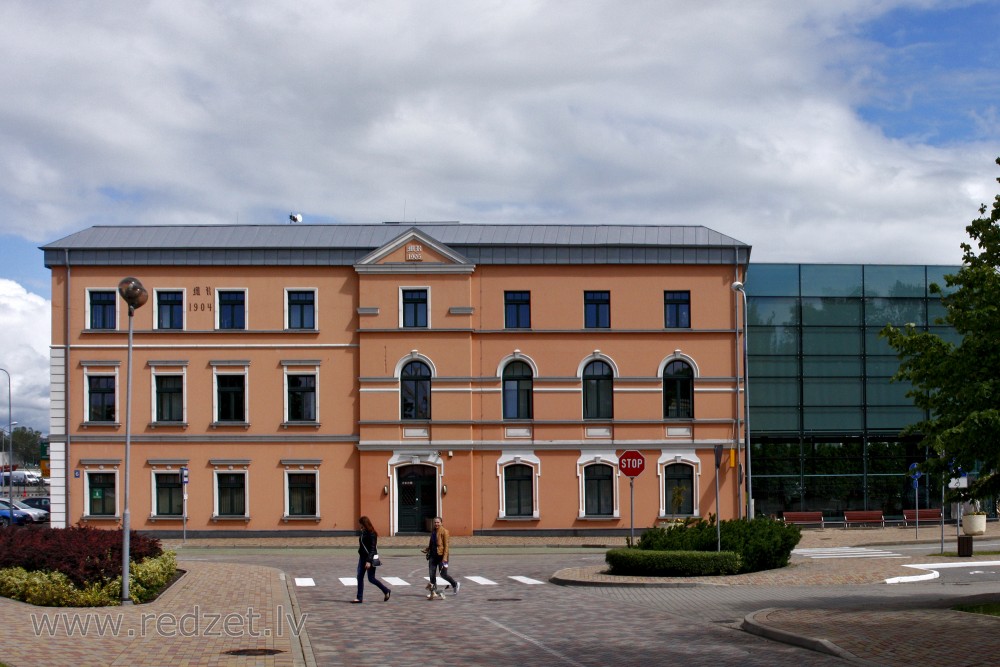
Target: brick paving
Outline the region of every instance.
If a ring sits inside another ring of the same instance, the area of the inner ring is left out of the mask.
[[[1000,651],[1000,619],[950,611],[954,598],[892,599],[873,607],[850,591],[867,591],[891,577],[918,573],[902,565],[914,558],[816,560],[795,556],[787,569],[731,577],[675,580],[608,577],[597,564],[577,565],[546,574],[575,587],[545,586],[520,599],[463,586],[461,596],[427,604],[418,591],[396,590],[390,604],[349,605],[340,582],[295,590],[282,569],[244,563],[211,562],[199,555],[218,549],[274,550],[352,548],[355,538],[301,538],[164,541],[164,547],[176,549],[185,575],[156,600],[146,605],[89,609],[46,609],[0,598],[0,626],[5,637],[0,661],[13,667],[116,665],[238,665],[425,664],[430,635],[464,636],[475,628],[474,654],[460,645],[431,664],[535,664],[542,661],[581,664],[641,663],[642,651],[622,654],[620,619],[606,617],[602,594],[632,605],[630,628],[638,614],[650,641],[671,634],[670,655],[689,664],[836,664],[836,658],[769,649],[766,658],[751,657],[754,644],[746,633],[720,640],[722,630],[705,624],[712,612],[702,617],[657,609],[656,591],[697,594],[717,599],[719,608],[737,609],[767,597],[772,603],[750,610],[743,626],[752,632],[861,663],[884,665],[995,665]],[[920,541],[924,547],[918,562],[1000,560],[997,556],[931,559],[925,555],[938,551],[940,527],[926,526],[917,534],[913,527],[804,529],[799,549],[892,545]],[[538,538],[458,537],[455,544],[457,554],[530,553],[535,550],[593,546],[596,555],[605,547],[624,545],[624,538]],[[381,551],[404,553],[424,543],[421,537],[387,537],[380,540]],[[294,633],[305,608],[330,611],[311,616],[306,631]],[[274,655],[233,657],[227,650],[270,650]],[[945,526],[945,550],[955,551],[955,526]],[[990,522],[985,539],[1000,539],[1000,524]],[[528,612],[541,614],[547,622],[526,626]],[[485,605],[469,620],[469,599]],[[566,637],[567,628],[587,628],[585,634]],[[411,626],[411,633],[394,633],[403,623]],[[412,572],[419,572],[419,558],[412,557]],[[971,633],[975,641],[960,640]]]

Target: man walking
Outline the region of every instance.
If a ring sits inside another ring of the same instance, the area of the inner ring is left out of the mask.
[[[426,551],[428,562],[430,583],[427,587],[429,591],[428,600],[444,599],[437,585],[437,576],[439,569],[441,577],[451,585],[455,595],[459,593],[460,583],[451,577],[448,571],[450,550],[448,530],[444,527],[441,517],[434,517],[433,528]]]

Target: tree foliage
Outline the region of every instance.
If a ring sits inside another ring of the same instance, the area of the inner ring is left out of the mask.
[[[996,195],[988,216],[985,203],[979,210],[980,216],[965,227],[971,242],[961,244],[964,259],[958,274],[946,276],[947,293],[935,284],[930,288],[933,293],[943,294],[942,303],[947,311],[942,323],[950,325],[958,335],[959,343],[951,342],[934,333],[922,331],[911,325],[901,328],[887,326],[881,333],[897,352],[901,363],[894,379],[911,383],[910,395],[917,407],[927,411],[929,418],[907,427],[903,434],[919,434],[940,456],[920,466],[924,471],[952,475],[960,467],[968,472],[980,467],[980,474],[960,496],[967,498],[987,498],[1000,495],[1000,351],[1000,195]]]

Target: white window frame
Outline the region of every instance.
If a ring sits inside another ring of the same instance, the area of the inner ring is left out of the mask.
[[[304,424],[309,425],[320,423],[320,366],[319,362],[312,362],[299,365],[295,365],[288,363],[284,364],[283,383],[284,409],[284,419],[283,424],[288,425]],[[289,396],[288,375],[312,375],[315,380],[315,419],[310,421],[305,421],[301,420],[291,421],[289,413]]]
[[[187,423],[187,402],[188,392],[187,383],[186,364],[150,363],[151,371],[151,397],[150,414],[153,419],[149,420],[154,424],[170,424]],[[180,422],[160,420],[157,410],[157,394],[156,379],[160,376],[182,376],[182,418]]]
[[[286,331],[319,331],[320,314],[319,309],[318,288],[314,287],[285,287],[284,292],[283,306],[284,306],[282,329]],[[289,320],[289,294],[291,291],[302,292],[313,292],[313,307],[314,311],[313,316],[314,324],[313,328],[291,328]]]
[[[213,403],[212,424],[216,426],[223,425],[241,425],[250,423],[249,407],[250,403],[249,395],[250,391],[249,376],[249,363],[242,365],[220,365],[213,368]],[[232,421],[220,421],[218,399],[219,393],[217,380],[220,375],[244,375],[244,419],[242,422]]]
[[[186,289],[179,287],[171,288],[154,288],[153,293],[153,329],[164,331],[182,331],[186,330],[187,320],[187,308],[188,302]],[[178,329],[169,329],[160,327],[159,318],[159,301],[161,292],[177,292],[181,292],[182,298],[181,309],[182,326]]]
[[[86,469],[83,471],[84,487],[84,499],[83,518],[88,519],[121,519],[121,479],[119,473],[119,467],[115,466],[113,470],[101,469]],[[90,504],[90,480],[89,478],[91,474],[108,474],[113,473],[115,477],[115,511],[114,515],[95,515],[89,514]]]
[[[499,490],[498,520],[536,520],[540,518],[539,493],[541,470],[540,460],[533,451],[503,451],[497,462],[497,471]],[[507,467],[518,464],[526,465],[532,468],[532,516],[506,516],[505,505],[506,494],[505,473]]]
[[[212,482],[213,480],[213,520],[223,520],[240,519],[249,520],[250,516],[250,498],[249,477],[248,470],[244,467],[238,470],[216,467],[213,471]],[[218,474],[242,474],[244,478],[244,515],[220,515],[219,510],[219,491]]]
[[[579,503],[578,512],[578,518],[585,520],[609,520],[620,519],[620,488],[619,479],[621,475],[618,466],[618,458],[616,451],[582,452],[577,462],[578,488]],[[583,469],[594,464],[604,464],[611,465],[613,469],[612,481],[613,485],[613,514],[609,516],[592,516],[586,514],[585,473]]]
[[[91,331],[115,331],[120,330],[121,314],[120,302],[122,301],[119,296],[116,288],[103,288],[95,287],[86,289],[86,303],[84,329]],[[112,329],[91,329],[91,294],[94,292],[108,292],[109,290],[115,294],[115,327]]]
[[[150,514],[151,518],[171,519],[182,519],[186,508],[186,503],[183,502],[183,495],[187,493],[183,480],[183,474],[180,468],[177,469],[155,469],[151,471],[150,508]],[[157,475],[165,475],[172,474],[178,475],[181,479],[182,505],[182,515],[164,514],[157,513]]]
[[[659,519],[672,518],[669,505],[670,499],[666,498],[665,481],[665,470],[668,465],[687,465],[693,468],[693,487],[692,492],[693,496],[692,517],[701,517],[700,498],[701,462],[694,448],[663,448],[657,462],[657,473],[659,488]]]
[[[424,285],[416,286],[398,286],[398,328],[403,329],[424,329],[429,330],[433,328],[432,319],[432,291],[430,286]],[[410,290],[422,290],[426,292],[427,323],[426,327],[404,327],[403,291],[408,291]]]
[[[250,327],[249,310],[250,312],[248,288],[235,288],[225,287],[225,288],[215,288],[215,329],[221,331],[248,331]],[[244,326],[241,330],[236,328],[230,329],[221,329],[220,324],[220,292],[242,292],[244,295]],[[287,293],[285,299],[285,321],[287,324]]]
[[[293,520],[314,519],[319,520],[321,517],[321,496],[319,470],[314,468],[310,470],[302,469],[294,469],[286,467],[283,473],[283,494],[284,498],[283,515],[283,520]],[[290,515],[290,509],[289,486],[289,474],[310,474],[314,476],[315,480],[316,506],[316,513],[313,515]]]
[[[120,416],[121,403],[120,398],[120,387],[118,362],[110,363],[83,364],[84,369],[83,386],[83,423],[95,425],[116,425],[121,423]],[[115,381],[114,403],[115,407],[115,421],[94,421],[90,420],[89,403],[89,379],[93,376],[114,377]]]

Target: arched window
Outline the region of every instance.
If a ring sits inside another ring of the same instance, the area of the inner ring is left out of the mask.
[[[613,373],[609,364],[599,359],[588,363],[583,372],[583,383],[584,419],[613,419]]]
[[[503,419],[529,419],[533,417],[533,400],[532,396],[533,378],[530,366],[522,361],[515,361],[504,367],[502,385]]]
[[[400,409],[401,419],[431,419],[431,373],[428,365],[420,361],[411,361],[402,368],[400,376],[400,389],[401,405]]]
[[[614,512],[614,491],[613,480],[614,470],[612,466],[605,464],[593,464],[584,468],[584,476],[585,512],[586,516],[612,516]]]
[[[505,517],[533,517],[533,470],[531,466],[523,464],[512,464],[504,467],[504,487]]]
[[[664,367],[663,380],[663,418],[693,418],[693,368],[684,361],[672,361]]]
[[[664,471],[666,508],[670,515],[694,515],[694,468],[690,465],[678,463],[666,466]]]

